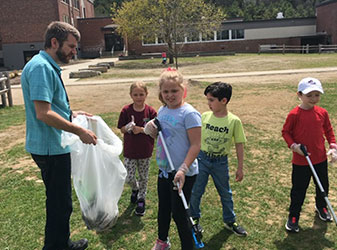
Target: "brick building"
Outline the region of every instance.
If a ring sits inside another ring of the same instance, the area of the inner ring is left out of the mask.
[[[10,69],[21,69],[27,61],[35,54],[44,47],[44,39],[43,35],[48,24],[53,21],[65,21],[77,27],[77,18],[94,17],[94,11],[93,0],[31,0],[27,1],[11,0],[7,0],[5,1],[1,1],[0,16],[0,51],[2,49],[2,57],[4,66]]]
[[[223,22],[219,30],[215,31],[211,36],[205,36],[201,33],[197,34],[193,37],[185,37],[183,48],[183,52],[238,52],[242,53],[251,52],[258,52],[260,44],[277,44],[298,45],[305,44],[310,36],[313,41],[313,36],[317,39],[311,43],[319,43],[323,41],[320,36],[316,36],[316,17],[311,18],[301,18],[264,20],[254,21],[231,20]],[[128,49],[129,55],[138,55],[146,53],[162,52],[162,51],[166,50],[166,44],[159,39],[154,39],[146,42],[142,41],[133,42],[128,44]]]
[[[197,34],[193,37],[185,37],[184,46],[181,52],[191,52],[195,53],[204,52],[237,52],[241,53],[250,52],[259,52],[259,45],[273,46],[274,45],[292,45],[301,46],[299,45],[337,44],[337,0],[327,0],[316,6],[316,17],[302,18],[277,18],[270,20],[244,21],[240,20],[231,20],[223,22],[219,30],[214,32],[213,36],[205,36],[201,33]],[[167,50],[166,44],[160,39],[154,37],[153,40],[129,42],[126,46],[129,55],[138,55],[150,53],[158,53]]]
[[[337,44],[337,0],[330,0],[320,3],[322,4],[317,5],[316,11],[317,17],[317,32],[324,33],[328,34],[328,40],[329,44]]]
[[[109,17],[94,17],[94,0],[31,0],[27,1],[11,0],[1,1],[0,16],[0,64],[10,69],[21,69],[27,61],[43,47],[43,36],[46,26],[52,21],[58,20],[70,23],[79,29],[82,37],[79,46],[79,56],[83,58],[92,58],[104,55],[112,55],[114,51],[126,51],[130,55],[140,55],[146,53],[158,53],[166,50],[166,45],[156,38],[148,41],[126,42],[115,32],[116,26]],[[296,45],[337,44],[337,0],[327,0],[316,6],[316,17],[302,18],[277,18],[270,20],[247,21],[237,20],[225,21],[219,30],[214,32],[213,36],[205,36],[201,33],[185,38],[183,51],[195,53],[204,52],[258,52],[260,45]]]
[[[109,17],[96,17],[94,18],[88,18],[78,19],[78,28],[81,34],[80,55],[83,58],[93,58],[101,56],[111,56],[117,51],[122,51],[124,48],[124,44],[123,40],[115,31],[117,26],[114,24],[112,24],[112,19]]]

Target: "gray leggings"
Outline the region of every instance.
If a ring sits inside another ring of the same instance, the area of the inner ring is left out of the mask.
[[[127,170],[127,173],[126,182],[131,186],[132,190],[139,190],[138,197],[138,199],[142,198],[145,200],[147,190],[148,174],[149,167],[150,161],[151,158],[140,159],[136,159],[124,158],[124,164]],[[139,178],[137,181],[136,175],[136,171],[138,168],[138,174]]]

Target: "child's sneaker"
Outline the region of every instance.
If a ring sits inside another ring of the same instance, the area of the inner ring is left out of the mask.
[[[295,217],[289,217],[287,223],[285,225],[286,230],[289,232],[294,232],[298,233],[299,232],[298,219]]]
[[[143,198],[139,198],[141,199],[138,199],[137,204],[137,206],[135,210],[135,214],[139,216],[143,216],[145,213],[145,200]]]
[[[167,240],[166,242],[159,239],[158,238],[154,246],[151,250],[169,250],[171,247],[171,245],[169,241]]]
[[[330,213],[327,209],[326,207],[318,208],[315,206],[316,212],[317,212],[319,217],[322,221],[331,222],[332,222],[332,218]]]
[[[130,199],[131,203],[135,204],[137,202],[138,198],[138,190],[132,190],[132,193]]]
[[[241,236],[247,236],[247,234],[246,230],[235,222],[231,222],[233,223],[226,223],[224,224],[225,228],[227,228],[229,230],[233,231],[236,235]]]

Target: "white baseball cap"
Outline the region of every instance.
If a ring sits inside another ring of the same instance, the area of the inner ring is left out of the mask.
[[[298,85],[298,92],[303,92],[301,93],[306,94],[313,91],[318,91],[323,94],[325,94],[324,93],[321,82],[318,79],[310,77],[308,77],[301,80]]]

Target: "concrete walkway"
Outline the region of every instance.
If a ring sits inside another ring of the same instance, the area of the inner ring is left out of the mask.
[[[88,68],[88,66],[103,62],[114,62],[118,61],[118,58],[98,58],[96,59],[86,60],[82,62],[73,64],[66,65],[62,66],[62,78],[66,86],[74,86],[97,85],[103,85],[123,83],[130,83],[136,81],[150,82],[154,82],[158,80],[158,77],[136,78],[107,79],[81,81],[77,78],[69,79],[69,73],[73,71],[77,71],[80,69]],[[200,80],[205,79],[209,79],[239,77],[259,76],[276,75],[284,75],[306,73],[337,72],[337,67],[329,67],[327,68],[311,68],[305,69],[283,70],[262,71],[248,72],[227,73],[215,74],[189,75],[184,75],[184,79]],[[12,88],[20,88],[22,85],[13,85]]]
[[[248,72],[227,73],[215,74],[189,75],[184,75],[184,79],[193,79],[197,80],[208,79],[222,78],[241,77],[257,76],[276,75],[284,75],[304,73],[311,73],[316,72],[314,73],[327,72],[337,72],[337,67],[331,67],[327,68],[311,68],[307,69],[285,70],[262,71]],[[126,83],[130,83],[136,81],[151,82],[158,81],[158,77],[149,77],[145,78],[133,78],[111,79],[107,79],[88,81],[65,81],[65,86],[89,85],[103,85],[107,84]],[[72,80],[74,79],[69,79]]]
[[[80,69],[87,69],[89,65],[94,65],[98,63],[109,62],[114,62],[118,61],[118,58],[98,58],[89,60],[81,61],[79,62],[81,63],[77,63],[61,66],[62,70],[62,78],[66,86],[67,85],[73,85],[76,81],[80,80],[77,78],[69,78],[69,73],[74,71],[78,71]]]

